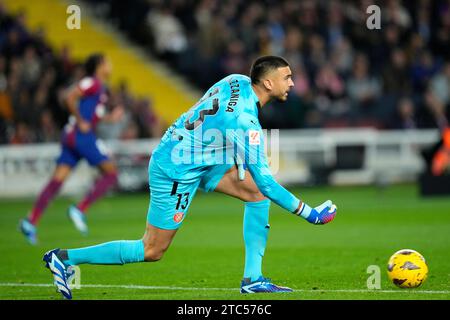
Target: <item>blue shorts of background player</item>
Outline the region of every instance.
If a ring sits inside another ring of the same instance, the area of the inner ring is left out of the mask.
[[[86,133],[76,132],[76,133],[65,135],[62,140],[61,155],[56,159],[57,164],[65,164],[71,167],[76,166],[80,159],[84,158],[92,166],[96,166],[105,161],[109,160],[106,150],[101,140],[98,140],[95,134],[91,132]]]

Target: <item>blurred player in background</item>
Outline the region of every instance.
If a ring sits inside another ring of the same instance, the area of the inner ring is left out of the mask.
[[[111,65],[108,59],[102,54],[93,54],[86,59],[85,66],[86,76],[75,86],[69,89],[65,101],[71,115],[62,135],[61,144],[61,153],[56,161],[57,165],[50,180],[41,192],[28,216],[20,221],[20,230],[31,244],[37,244],[37,224],[49,203],[57,194],[79,160],[86,159],[91,166],[98,167],[102,175],[96,180],[92,188],[77,205],[71,205],[68,210],[68,215],[78,230],[85,235],[88,231],[85,214],[90,205],[102,196],[117,183],[117,167],[107,154],[105,148],[96,136],[95,129],[98,122],[102,120],[111,121],[119,121],[123,114],[123,107],[115,107],[111,113],[106,114],[105,104],[108,98],[105,84],[111,73]]]
[[[269,229],[269,209],[271,201],[292,213],[314,224],[326,224],[334,219],[337,210],[330,200],[315,208],[310,207],[276,182],[271,174],[264,148],[264,136],[258,118],[259,109],[272,100],[286,101],[289,91],[294,85],[289,64],[281,57],[267,56],[257,59],[253,64],[250,77],[238,74],[232,74],[213,85],[197,104],[179,118],[166,132],[157,148],[153,152],[149,166],[149,176],[151,196],[147,219],[147,229],[142,239],[127,241],[114,241],[84,248],[63,250],[55,249],[46,253],[43,258],[53,275],[57,288],[65,298],[71,299],[72,295],[68,283],[75,269],[70,266],[81,264],[104,264],[109,265],[160,260],[167,249],[186,216],[190,204],[199,187],[207,191],[217,191],[245,201],[244,221],[245,263],[244,278],[241,284],[241,293],[280,292],[291,292],[290,288],[279,286],[262,275],[261,267]],[[177,162],[176,155],[191,155],[187,161]],[[250,173],[245,175],[244,164]],[[215,132],[215,138],[206,135]]]

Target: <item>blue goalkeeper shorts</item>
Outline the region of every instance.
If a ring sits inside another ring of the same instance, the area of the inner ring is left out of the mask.
[[[152,156],[149,166],[150,196],[150,202],[147,217],[147,222],[153,226],[162,229],[171,230],[178,229],[186,217],[189,207],[199,187],[206,192],[214,191],[224,174],[231,168],[233,164],[226,164],[214,166],[196,181],[184,182],[181,179],[176,181],[167,176],[156,163]]]

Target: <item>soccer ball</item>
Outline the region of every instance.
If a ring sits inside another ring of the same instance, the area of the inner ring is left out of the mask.
[[[426,280],[428,272],[428,267],[424,258],[421,254],[416,251],[409,249],[403,249],[394,253],[390,258],[388,264],[388,275],[391,281],[400,288],[415,288],[421,285]]]

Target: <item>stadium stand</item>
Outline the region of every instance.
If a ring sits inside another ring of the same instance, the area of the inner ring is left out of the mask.
[[[99,20],[106,21],[135,44],[202,90],[228,73],[247,73],[252,60],[261,54],[277,54],[285,56],[292,64],[296,85],[287,103],[268,105],[261,113],[261,123],[267,128],[313,128],[368,127],[383,129],[445,128],[448,124],[450,96],[450,5],[448,1],[421,1],[415,2],[392,0],[378,2],[383,12],[382,31],[365,29],[366,1],[284,1],[202,0],[134,1],[132,7],[119,0],[86,0],[80,5],[87,5],[91,14]],[[133,100],[133,113],[146,112],[129,126],[120,125],[112,130],[102,130],[107,137],[114,138],[123,130],[125,137],[142,137],[159,135],[145,129],[156,117],[165,122],[159,127],[165,127],[193,103],[195,94],[189,94],[171,77],[162,77],[137,54],[128,50],[103,28],[96,28],[90,19],[84,19],[82,30],[66,33],[53,26],[65,23],[66,15],[64,3],[56,1],[3,0],[14,15],[6,14],[5,6],[1,9],[0,102],[2,142],[54,141],[67,115],[59,101],[62,88],[82,75],[78,61],[94,48],[100,47],[107,51],[115,65],[113,94],[127,101]],[[31,128],[27,117],[34,120],[41,105],[46,105],[44,112],[39,112],[39,129]],[[60,12],[47,19],[46,12]],[[130,91],[137,95],[131,99]],[[20,11],[23,6],[28,12]]]
[[[67,120],[67,113],[62,104],[61,99],[64,89],[82,77],[83,73],[81,63],[88,54],[99,50],[104,51],[113,62],[113,73],[111,90],[112,104],[118,103],[126,106],[127,112],[122,122],[115,125],[105,125],[99,127],[99,134],[104,138],[118,138],[127,139],[160,136],[167,125],[179,112],[175,106],[183,108],[193,103],[192,95],[187,93],[164,77],[160,77],[147,60],[124,45],[116,35],[111,34],[104,28],[96,28],[95,24],[87,17],[83,16],[82,29],[69,32],[65,29],[67,19],[66,6],[61,2],[44,0],[39,2],[21,1],[0,1],[0,113],[1,143],[19,143],[58,141],[60,129]],[[51,18],[45,12],[53,12]]]
[[[97,15],[111,21],[130,38],[164,61],[203,90],[228,73],[247,73],[252,60],[259,55],[274,54],[285,56],[293,66],[296,82],[295,93],[286,104],[268,106],[262,113],[262,123],[269,128],[370,127],[391,129],[444,127],[450,99],[450,3],[446,1],[401,1],[397,0],[373,1],[266,0],[260,1],[232,0],[228,1],[201,0],[134,1],[133,7],[120,0],[88,0],[96,9]],[[382,30],[370,30],[365,27],[368,15],[365,10],[369,4],[379,4],[382,14]],[[281,108],[285,112],[274,112],[274,108]]]

